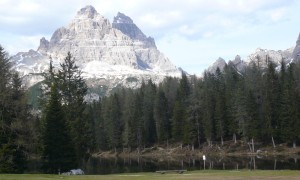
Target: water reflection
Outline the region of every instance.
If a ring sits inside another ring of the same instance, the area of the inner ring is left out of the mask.
[[[152,158],[138,157],[134,158],[130,157],[122,158],[98,158],[90,157],[82,164],[82,168],[86,174],[104,174],[119,173],[142,172],[154,172],[160,170],[172,170],[185,169],[190,171],[193,170],[214,169],[215,170],[237,170],[246,169],[253,170],[257,169],[266,170],[280,170],[285,169],[300,170],[299,157],[284,157],[280,156],[272,157],[242,156],[238,157],[225,157],[207,156],[205,166],[202,157],[184,157]]]

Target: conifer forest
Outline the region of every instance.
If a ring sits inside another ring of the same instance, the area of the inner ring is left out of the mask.
[[[181,78],[168,77],[161,84],[155,84],[151,81],[143,82],[140,88],[136,89],[117,88],[107,96],[102,97],[97,101],[89,102],[85,100],[89,90],[71,53],[67,54],[59,69],[53,68],[51,58],[48,72],[43,74],[44,80],[39,90],[38,105],[34,106],[29,103],[30,91],[22,86],[22,81],[17,72],[11,70],[11,62],[5,50],[0,46],[0,173],[22,173],[26,167],[26,162],[31,158],[38,158],[42,160],[44,172],[57,173],[58,169],[62,172],[76,167],[82,158],[96,152],[103,151],[121,151],[125,148],[139,151],[144,148],[159,145],[165,146],[176,143],[197,148],[204,144],[219,143],[230,140],[242,140],[247,142],[253,140],[267,144],[287,143],[295,147],[300,138],[300,61],[285,64],[282,60],[281,67],[276,67],[270,60],[264,68],[258,63],[249,64],[242,72],[237,71],[230,63],[222,70],[218,69],[213,73],[204,73],[202,78],[183,73]]]

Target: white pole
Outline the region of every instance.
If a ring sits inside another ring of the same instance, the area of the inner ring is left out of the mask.
[[[205,165],[206,157],[207,156],[203,155],[204,167],[204,171],[205,169]]]

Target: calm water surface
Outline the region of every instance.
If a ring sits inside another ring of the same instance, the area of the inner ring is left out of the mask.
[[[185,169],[190,171],[195,170],[211,169],[216,170],[236,170],[247,169],[252,170],[256,169],[263,170],[284,170],[282,169],[300,170],[300,156],[290,157],[279,156],[275,157],[246,156],[238,157],[219,157],[207,156],[204,167],[204,162],[202,158],[188,157],[180,158],[182,157],[173,157],[161,159],[141,158],[112,158],[108,159],[104,158],[89,158],[80,166],[86,174],[105,174],[120,173],[143,172],[154,172],[160,170],[172,170]]]

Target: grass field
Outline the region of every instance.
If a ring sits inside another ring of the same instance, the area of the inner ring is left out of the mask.
[[[40,180],[59,179],[86,180],[84,179],[91,180],[161,180],[159,179],[165,180],[169,179],[173,180],[180,179],[194,180],[199,179],[224,180],[231,179],[235,180],[242,179],[273,179],[271,180],[278,179],[286,179],[291,180],[296,179],[300,179],[300,171],[284,170],[278,170],[274,171],[268,170],[261,170],[251,171],[245,170],[237,171],[215,170],[207,170],[205,171],[194,171],[186,172],[182,174],[170,173],[163,174],[155,173],[137,173],[123,174],[101,175],[94,175],[72,176],[51,175],[45,174],[0,174],[0,179],[7,180]]]

